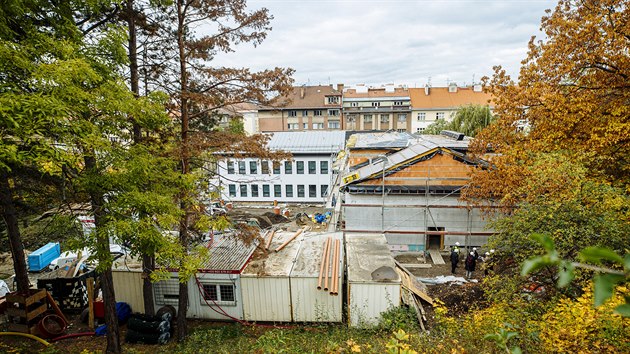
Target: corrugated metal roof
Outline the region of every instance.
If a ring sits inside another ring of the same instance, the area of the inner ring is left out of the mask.
[[[467,149],[472,138],[468,137],[465,137],[464,140],[456,140],[443,135],[420,135],[419,138],[433,143],[442,147],[450,148],[455,149]]]
[[[232,234],[222,234],[220,235],[215,235],[212,243],[209,241],[204,244],[207,248],[210,244],[209,251],[209,255],[200,268],[201,271],[239,271],[243,269],[245,265],[252,255],[258,245],[258,241],[247,244]]]
[[[354,143],[351,147],[353,149],[362,149],[385,148],[403,148],[408,146],[418,138],[407,132],[395,132],[389,131],[387,132],[360,133],[352,135]]]
[[[300,131],[296,132],[280,132],[270,133],[272,136],[267,146],[273,150],[282,150],[294,153],[336,153],[344,149],[345,143],[345,131]]]

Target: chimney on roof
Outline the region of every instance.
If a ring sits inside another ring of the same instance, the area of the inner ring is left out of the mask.
[[[430,93],[430,85],[428,84],[426,84],[424,88],[425,95],[427,95],[427,97]]]
[[[456,93],[458,88],[457,89],[457,84],[454,82],[450,82],[448,86],[448,92],[451,93]]]
[[[480,84],[474,84],[473,87],[473,92],[482,92],[482,85]]]
[[[344,84],[337,84],[337,91],[342,92],[343,92],[344,86]]]
[[[302,100],[305,96],[305,87],[303,86],[301,86],[300,91],[300,98],[302,98]]]

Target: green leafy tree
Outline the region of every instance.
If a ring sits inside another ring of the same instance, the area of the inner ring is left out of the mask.
[[[82,90],[75,74],[82,72],[87,64],[72,55],[81,42],[84,34],[92,30],[92,19],[100,19],[102,14],[90,4],[78,2],[51,3],[47,1],[4,1],[0,7],[0,96],[0,130],[2,138],[0,142],[0,201],[14,263],[18,291],[26,291],[29,286],[22,240],[18,223],[17,205],[26,206],[32,203],[32,186],[62,185],[62,171],[51,162],[69,159],[69,151],[60,144],[70,134],[74,133],[70,116],[71,103],[68,99]],[[44,194],[53,191],[39,188],[38,194]],[[38,195],[38,199],[46,199],[49,195]],[[82,23],[85,27],[80,27],[75,23]]]
[[[531,258],[523,263],[521,274],[528,275],[546,267],[557,267],[559,275],[557,282],[558,286],[565,287],[571,283],[575,276],[575,270],[579,268],[597,272],[593,278],[594,286],[594,306],[600,306],[613,296],[615,286],[622,284],[628,284],[630,280],[630,254],[626,251],[623,257],[608,247],[587,247],[580,251],[579,257],[581,262],[564,259],[557,250],[553,239],[545,234],[532,234],[531,238],[543,247],[546,253],[540,256]],[[626,303],[616,307],[615,312],[624,317],[630,317],[630,298],[626,296]]]
[[[480,131],[487,126],[492,123],[493,119],[489,106],[475,105],[470,104],[459,108],[455,114],[455,116],[452,121],[448,122],[443,119],[441,119],[427,127],[423,133],[424,134],[438,134],[443,130],[447,130],[456,131],[464,134],[473,137]]]

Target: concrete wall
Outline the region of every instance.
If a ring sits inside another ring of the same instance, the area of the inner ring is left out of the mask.
[[[397,251],[421,251],[425,249],[425,233],[430,227],[443,228],[446,233],[443,242],[445,248],[457,242],[481,247],[485,243],[491,230],[486,229],[486,221],[481,218],[481,212],[477,209],[473,209],[469,212],[465,204],[459,201],[457,197],[432,196],[427,199],[422,195],[386,195],[385,204],[383,208],[381,195],[351,194],[346,193],[343,214],[346,232],[370,232],[385,233],[390,249]],[[476,233],[481,235],[449,235],[448,232],[459,233]]]

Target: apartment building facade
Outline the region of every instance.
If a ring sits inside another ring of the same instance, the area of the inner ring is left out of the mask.
[[[232,159],[228,158],[218,162],[219,183],[222,199],[237,202],[269,202],[276,201],[284,203],[321,203],[325,202],[334,179],[332,165],[338,153],[344,149],[345,143],[345,131],[297,131],[295,132],[279,132],[273,133],[268,145],[270,149],[289,152],[293,155],[293,159],[282,161],[272,161],[253,158]]]
[[[421,133],[430,125],[441,119],[451,121],[460,107],[470,104],[488,106],[493,109],[491,102],[492,97],[489,93],[483,92],[481,85],[474,85],[471,87],[458,87],[456,83],[452,83],[447,87],[431,87],[428,85],[423,88],[409,88],[411,103],[410,133]]]
[[[335,130],[342,130],[342,115],[341,108],[343,85],[339,85],[335,88],[331,85],[326,86],[304,86],[294,87],[292,91],[288,96],[279,98],[277,107],[260,107],[258,113],[258,124],[259,132],[302,131]]]
[[[411,107],[409,91],[406,87],[395,87],[391,85],[380,88],[359,87],[351,89],[346,89],[343,94],[343,105],[344,129],[349,130],[394,130],[400,132],[409,132],[411,129]]]

